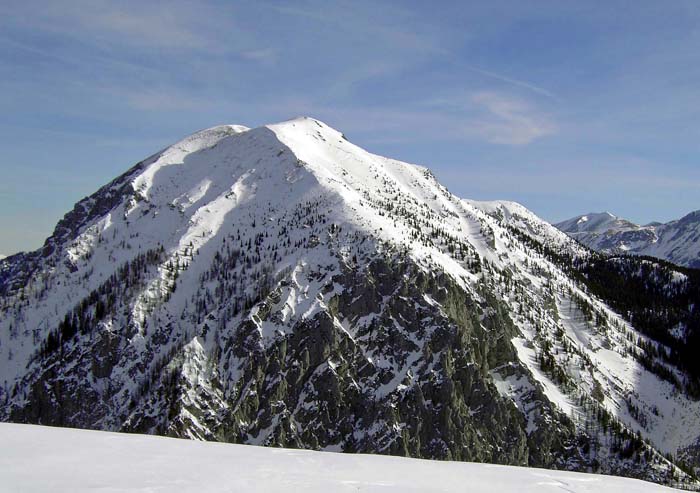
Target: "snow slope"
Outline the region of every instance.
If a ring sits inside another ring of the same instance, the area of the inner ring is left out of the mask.
[[[344,450],[361,450],[451,458],[468,457],[521,464],[545,459],[562,466],[595,468],[663,480],[676,470],[653,450],[676,453],[699,439],[700,406],[642,367],[632,354],[642,335],[592,296],[528,240],[577,256],[588,254],[579,244],[517,203],[469,201],[454,196],[425,168],[374,155],[350,143],[339,132],[312,118],[302,118],[254,129],[228,124],[199,132],[145,160],[76,206],[57,227],[44,250],[0,262],[0,418],[110,430],[135,430],[200,439]],[[596,421],[603,411],[652,443],[632,460],[611,457],[630,437],[614,436]],[[577,457],[537,457],[542,442],[555,432],[563,434],[551,448]],[[608,321],[605,325],[578,320],[578,302],[584,302]],[[599,387],[605,395],[596,403],[586,401]],[[517,457],[502,441],[518,440]],[[579,453],[573,440],[596,445]],[[425,433],[417,416],[435,425]],[[543,354],[552,356],[548,369],[540,363]],[[460,440],[435,433],[440,426]],[[693,433],[681,434],[678,423]],[[632,417],[629,402],[639,409]]]
[[[595,250],[610,253],[625,253],[654,256],[684,266],[700,268],[700,210],[688,214],[681,219],[663,223],[653,223],[641,226],[607,212],[586,214],[555,224],[556,227],[587,246]]]
[[[1,423],[0,440],[5,452],[0,457],[0,491],[29,493],[50,491],[56,493],[136,493],[163,491],[174,493],[233,492],[265,493],[282,492],[326,493],[331,492],[407,492],[542,493],[551,492],[588,493],[615,491],[634,493],[652,493],[676,490],[643,481],[607,476],[493,465],[420,460],[368,455],[319,452],[200,442],[138,435],[121,434]]]

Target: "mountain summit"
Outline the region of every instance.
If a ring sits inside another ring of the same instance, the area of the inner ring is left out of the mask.
[[[583,215],[555,224],[557,228],[567,233],[573,234],[582,233],[604,233],[612,229],[619,231],[639,228],[639,226],[616,216],[611,213],[606,211],[601,213],[590,213]]]
[[[683,347],[695,347],[694,309],[686,301],[697,281],[666,266],[608,263],[513,201],[479,202],[456,198],[425,168],[374,155],[348,142],[343,134],[312,118],[302,118],[257,128],[226,125],[201,131],[145,160],[79,203],[62,219],[42,249],[0,260],[0,416],[2,420],[264,445],[500,463],[614,473],[685,486],[696,484],[687,472],[696,461],[700,416],[697,369]],[[676,303],[684,309],[662,311],[664,323],[649,315],[642,288],[631,302],[607,286],[640,278],[645,287],[667,291],[660,308]]]

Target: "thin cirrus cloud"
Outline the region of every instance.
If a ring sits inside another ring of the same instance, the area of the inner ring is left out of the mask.
[[[141,4],[138,9],[133,9],[134,4],[113,2],[108,0],[95,1],[47,2],[42,5],[31,18],[22,16],[22,21],[35,24],[48,31],[61,33],[65,35],[74,32],[83,35],[87,34],[94,40],[118,38],[123,45],[135,45],[164,48],[202,48],[211,46],[211,40],[206,36],[206,32],[198,29],[193,20],[200,18],[201,14],[192,9],[191,5],[178,2],[163,4]]]
[[[269,47],[267,48],[254,49],[240,52],[240,56],[245,59],[260,62],[269,65],[273,65],[277,62],[279,54],[275,49]]]
[[[413,12],[398,5],[388,6],[374,3],[368,4],[361,2],[346,3],[340,2],[331,3],[325,2],[308,2],[301,6],[276,6],[272,8],[284,16],[309,20],[324,28],[331,26],[337,32],[342,33],[344,38],[349,41],[374,44],[374,51],[381,53],[391,49],[420,56],[428,54],[447,53],[442,37],[434,27],[426,23]]]
[[[86,83],[86,92],[122,100],[125,105],[137,111],[194,111],[218,107],[249,108],[248,114],[256,111],[236,93],[211,91],[203,92],[195,87],[181,87],[175,82],[182,74],[171,77],[166,65],[155,68],[140,61],[122,56],[117,48],[121,42],[131,47],[142,45],[148,48],[184,48],[204,54],[197,61],[205,70],[219,75],[224,83],[227,75],[241,70],[236,61],[206,60],[210,49],[234,51],[234,59],[273,67],[281,58],[289,58],[290,47],[282,46],[255,47],[256,43],[235,27],[236,21],[228,10],[213,16],[209,5],[197,7],[185,2],[149,5],[136,9],[106,0],[93,2],[70,2],[60,7],[50,4],[31,20],[25,19],[33,27],[92,42],[109,49],[103,58],[103,52],[76,53],[57,51],[47,47],[26,47],[78,67],[82,60],[110,75],[110,79]],[[449,55],[445,40],[429,24],[413,30],[394,21],[400,17],[409,24],[417,22],[416,16],[407,10],[393,10],[391,16],[369,17],[363,9],[315,8],[309,4],[304,7],[274,7],[284,17],[307,19],[318,27],[330,26],[344,35],[330,41],[326,50],[354,54],[353,64],[334,59],[319,46],[320,55],[328,61],[324,67],[329,80],[311,90],[304,112],[322,116],[327,113],[329,104],[336,108],[364,108],[371,113],[378,105],[364,106],[357,88],[376,81],[390,81],[436,57]],[[401,107],[387,105],[384,109],[386,116],[378,116],[391,126],[403,119],[401,113],[415,113],[417,118],[444,123],[436,138],[460,140],[465,137],[503,145],[525,145],[554,132],[555,126],[533,106],[502,92],[486,92],[474,94],[466,110],[456,114],[441,108],[425,109],[409,102]],[[535,85],[469,65],[469,70],[503,85],[550,97],[551,93]],[[203,29],[204,19],[228,18],[240,44],[221,43],[216,29]],[[289,89],[283,88],[272,105],[279,105],[279,99],[287,97]],[[167,49],[161,56],[167,63],[169,57]]]
[[[440,127],[443,138],[449,138],[453,140],[476,140],[496,145],[513,146],[524,146],[545,137],[556,135],[559,129],[553,116],[542,110],[536,102],[512,94],[506,91],[478,90],[463,94],[447,94],[442,97],[426,101],[420,104],[419,114],[426,120],[441,121]],[[446,133],[444,129],[450,129]]]
[[[467,123],[465,127],[468,133],[483,137],[487,141],[494,144],[517,145],[524,145],[553,134],[558,130],[551,118],[535,109],[532,105],[518,99],[492,92],[477,92],[471,96],[471,102],[478,108],[482,110],[480,116]]]
[[[509,94],[484,91],[479,91],[467,95],[451,96],[406,104],[399,107],[358,105],[354,106],[318,104],[310,100],[296,100],[287,102],[283,107],[286,113],[312,115],[340,128],[363,144],[382,147],[386,144],[410,144],[421,141],[423,145],[442,146],[447,144],[484,143],[494,146],[514,148],[524,146],[546,137],[556,135],[558,128],[553,119],[535,104]],[[456,100],[464,101],[455,105]]]
[[[535,93],[549,98],[558,102],[558,97],[548,90],[528,82],[516,79],[477,67],[466,65],[466,69],[511,85],[526,89]]]

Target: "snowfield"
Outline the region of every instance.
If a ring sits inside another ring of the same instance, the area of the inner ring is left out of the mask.
[[[617,491],[646,493],[677,490],[642,481],[608,476],[485,464],[434,461],[378,456],[257,447],[104,432],[0,423],[0,440],[4,452],[0,458],[0,492],[103,492],[275,492],[465,492],[568,492],[573,493]]]

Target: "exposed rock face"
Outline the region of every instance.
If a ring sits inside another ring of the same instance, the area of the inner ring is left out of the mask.
[[[567,418],[554,410],[537,390],[531,398],[541,400],[538,432],[556,439],[548,443],[526,434],[527,421],[509,401],[500,396],[490,379],[489,369],[510,366],[510,372],[529,379],[509,341],[517,331],[503,311],[470,298],[446,276],[429,276],[406,260],[378,259],[363,267],[344,265],[340,275],[319,277],[328,307],[310,318],[293,321],[290,333],[277,332],[266,344],[255,323],[241,323],[225,346],[217,365],[224,371],[242,374],[235,387],[226,385],[218,372],[208,372],[207,395],[190,402],[186,394],[197,390],[181,386],[176,413],[160,417],[159,423],[150,418],[148,410],[161,407],[158,398],[132,414],[126,427],[128,431],[159,432],[177,436],[190,436],[193,423],[209,423],[197,431],[201,438],[291,447],[307,447],[371,453],[375,452],[420,457],[545,466],[563,465],[570,454],[561,442],[572,442],[576,431]],[[291,286],[285,282],[258,307],[257,322],[278,325],[284,319],[282,300]],[[156,395],[172,402],[172,382],[166,379]],[[222,414],[213,418],[200,410],[219,404]],[[208,371],[201,367],[195,369],[201,379]]]
[[[587,251],[516,203],[475,203],[455,198],[425,169],[367,154],[318,121],[302,119],[258,129],[224,126],[201,132],[152,157],[78,205],[58,226],[49,249],[0,262],[0,418],[5,420],[255,444],[600,471],[688,485],[693,481],[658,453],[690,445],[694,438],[680,439],[662,414],[675,412],[685,423],[700,422],[700,408],[638,363],[637,331],[561,269],[549,251],[585,258]],[[650,410],[661,394],[672,407]],[[631,386],[638,381],[646,383],[638,392]],[[637,409],[634,418],[621,405]]]

